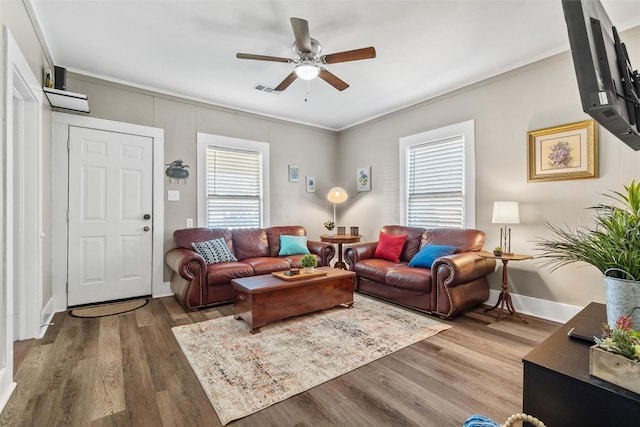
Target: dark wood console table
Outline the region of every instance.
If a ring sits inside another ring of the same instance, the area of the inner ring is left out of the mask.
[[[591,303],[548,338],[535,348],[523,358],[524,367],[523,412],[536,417],[542,421],[549,427],[591,426],[596,427],[612,426],[621,427],[640,425],[640,395],[590,375],[589,370],[589,342],[568,338],[567,333],[571,328],[578,327],[592,331],[595,336],[599,336],[602,323],[606,321],[606,313],[605,304]]]

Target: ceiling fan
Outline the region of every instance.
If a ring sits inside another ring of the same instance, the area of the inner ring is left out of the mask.
[[[240,59],[247,59],[297,64],[294,69],[275,89],[275,91],[283,91],[297,79],[310,80],[319,77],[341,92],[350,86],[321,65],[366,59],[376,58],[375,47],[368,47],[325,55],[321,55],[322,45],[315,39],[310,37],[308,23],[305,19],[291,17],[290,20],[295,38],[292,48],[294,53],[294,59],[288,58],[242,53],[237,53],[236,57]]]

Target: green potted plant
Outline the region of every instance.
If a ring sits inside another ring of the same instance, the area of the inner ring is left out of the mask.
[[[493,253],[496,257],[502,256],[503,251],[501,247],[499,246],[498,246],[494,248]]]
[[[303,268],[305,273],[313,273],[313,269],[317,266],[317,261],[314,255],[309,254],[305,254],[301,259],[300,263]]]
[[[328,231],[329,236],[330,235],[333,235],[333,230],[335,227],[335,225],[334,221],[330,220],[326,220],[328,221],[325,221],[324,226]]]
[[[607,324],[603,326],[603,338],[594,337],[596,344],[590,348],[589,374],[640,394],[640,333],[633,329],[633,321],[631,317],[620,316],[613,327]]]
[[[596,212],[595,225],[591,227],[581,226],[573,230],[547,224],[554,237],[546,239],[539,239],[536,243],[536,249],[542,254],[538,257],[545,259],[544,265],[554,271],[558,268],[579,261],[588,263],[599,269],[604,275],[605,291],[607,298],[607,319],[609,324],[614,324],[619,315],[632,316],[636,324],[640,324],[640,309],[634,311],[634,307],[640,307],[640,247],[640,183],[633,180],[628,186],[624,186],[625,192],[614,192],[606,196],[613,200],[613,204],[599,204],[591,208]]]

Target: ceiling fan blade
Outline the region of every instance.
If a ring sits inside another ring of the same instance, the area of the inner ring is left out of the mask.
[[[277,91],[283,91],[289,87],[297,78],[295,71],[294,71],[287,76],[274,90]]]
[[[308,23],[306,20],[299,18],[291,17],[290,20],[295,38],[295,42],[298,49],[301,53],[310,53],[312,50],[311,41],[309,33]]]
[[[376,52],[374,47],[368,47],[364,48],[324,55],[321,57],[321,61],[326,64],[330,64],[344,62],[367,59],[376,58]]]
[[[348,84],[324,68],[320,68],[319,77],[331,85],[338,90],[342,91],[348,88],[350,84]]]
[[[288,58],[270,56],[250,54],[244,53],[237,53],[236,56],[239,59],[244,59],[257,60],[277,62],[290,63],[294,61]]]

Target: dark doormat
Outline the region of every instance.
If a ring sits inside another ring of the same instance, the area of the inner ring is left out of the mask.
[[[121,314],[133,311],[143,307],[148,303],[148,298],[131,300],[112,303],[104,304],[75,308],[69,311],[70,316],[82,318],[92,318],[109,316]]]

